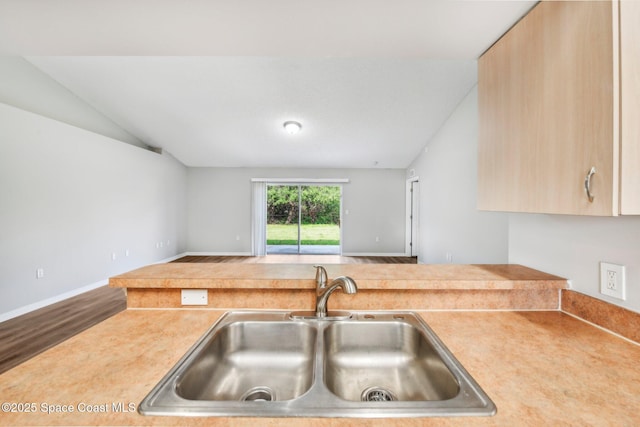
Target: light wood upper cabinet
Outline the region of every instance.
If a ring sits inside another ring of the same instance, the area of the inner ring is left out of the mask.
[[[569,2],[541,2],[479,59],[479,135],[478,208],[484,210],[593,215],[640,214],[640,1],[624,1],[620,3],[607,1]],[[596,168],[589,184],[593,200],[588,199],[584,181],[592,168]]]

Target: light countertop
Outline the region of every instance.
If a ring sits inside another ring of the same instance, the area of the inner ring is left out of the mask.
[[[338,264],[325,266],[330,278],[344,275],[349,276],[357,281],[359,289],[413,289],[422,290],[435,289],[458,290],[491,289],[562,289],[568,287],[565,279],[520,265],[510,264],[505,265],[407,264]],[[315,289],[315,269],[310,264],[263,264],[167,263],[146,266],[111,278],[109,284],[113,287],[136,288],[161,288],[258,289]]]
[[[0,425],[116,425],[309,426],[527,426],[553,425],[626,426],[640,425],[640,369],[640,347],[558,311],[508,312],[456,312],[438,311],[421,312],[422,316],[497,405],[498,413],[494,417],[396,419],[206,418],[146,417],[134,412],[121,412],[136,406],[152,388],[223,312],[212,310],[134,310],[130,309],[111,318],[5,373],[0,376],[0,401],[35,408],[33,413],[1,413]],[[74,413],[43,413],[45,407],[59,411],[72,408]],[[90,409],[106,412],[86,412]]]

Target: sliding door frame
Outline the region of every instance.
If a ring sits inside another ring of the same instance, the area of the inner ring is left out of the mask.
[[[318,179],[312,178],[251,178],[252,184],[259,183],[263,183],[264,187],[265,196],[263,200],[264,208],[260,210],[254,205],[254,216],[252,220],[252,229],[257,230],[264,230],[263,236],[254,236],[254,240],[262,240],[262,251],[255,247],[252,250],[254,255],[266,255],[266,224],[267,220],[266,197],[266,188],[270,185],[283,185],[298,186],[298,245],[297,253],[300,254],[301,248],[301,220],[302,210],[301,208],[302,186],[324,185],[329,186],[333,185],[342,187],[342,184],[349,183],[349,179],[345,178],[322,178]],[[341,188],[340,197],[340,252],[342,252],[343,241],[342,224],[343,188]],[[260,203],[254,195],[254,204]],[[264,224],[264,227],[260,227],[259,224]]]

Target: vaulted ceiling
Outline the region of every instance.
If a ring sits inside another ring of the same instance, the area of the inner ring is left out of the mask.
[[[477,81],[476,59],[534,5],[532,1],[434,0],[109,0],[0,0],[0,53],[22,56],[146,144],[162,147],[188,166],[259,167],[366,167],[404,168],[411,162]],[[288,119],[302,123],[302,131],[294,135],[287,134],[281,125]]]

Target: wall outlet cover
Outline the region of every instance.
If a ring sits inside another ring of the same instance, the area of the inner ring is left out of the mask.
[[[606,262],[600,262],[600,293],[609,296],[622,300],[626,300],[625,266]]]
[[[208,293],[206,289],[181,289],[181,301],[182,305],[208,305]]]

